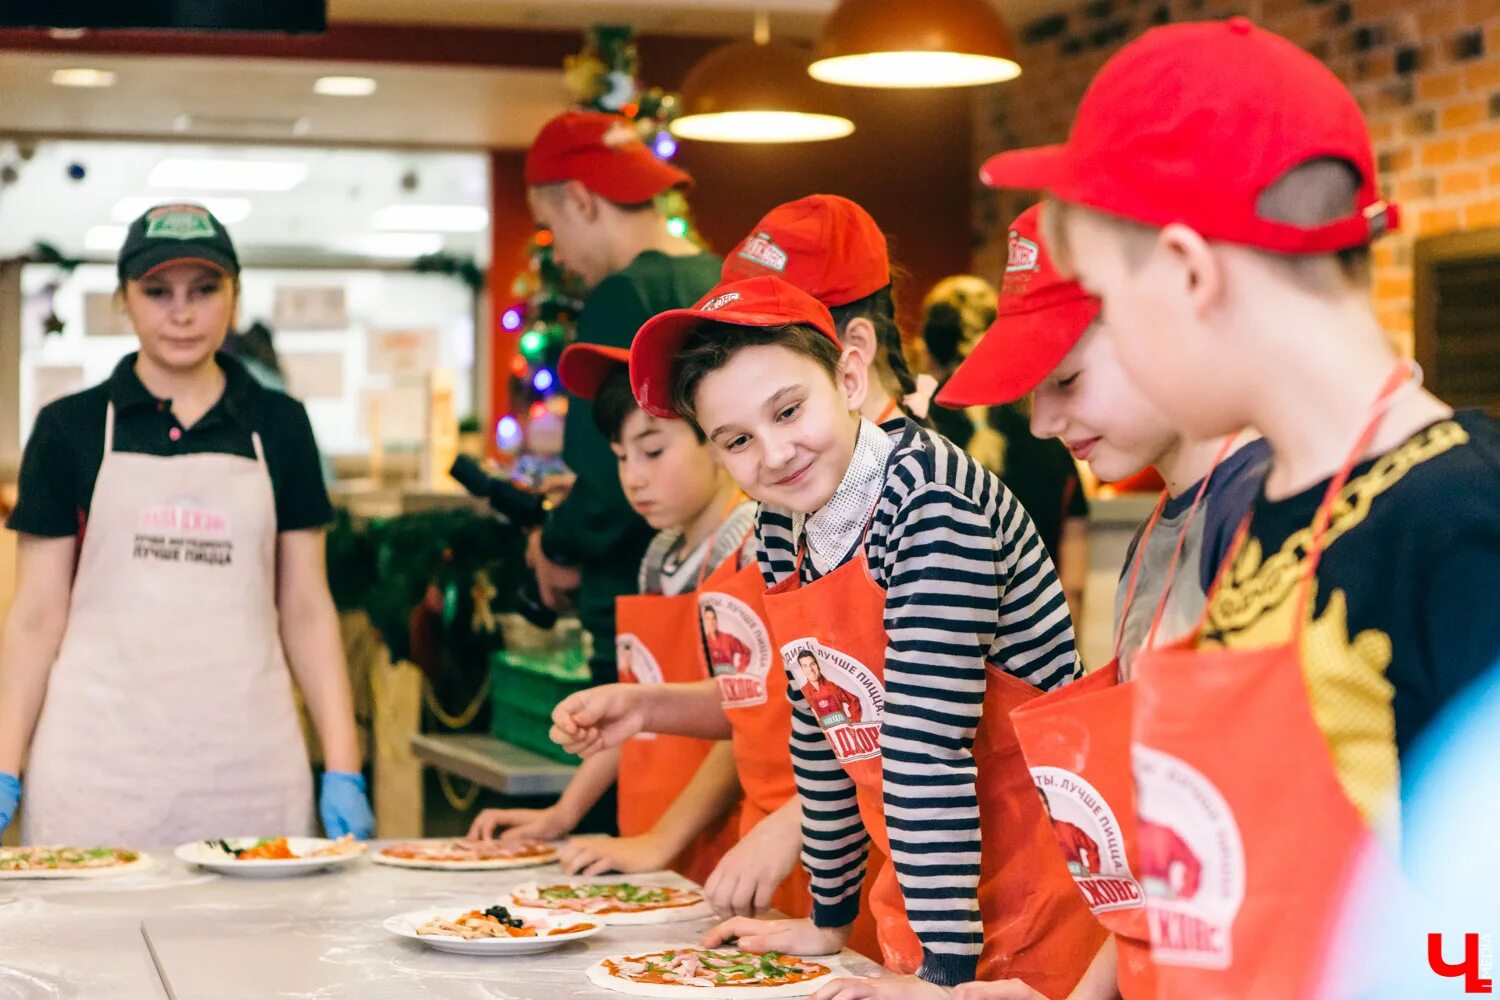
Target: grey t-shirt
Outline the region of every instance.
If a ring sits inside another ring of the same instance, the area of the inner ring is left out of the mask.
[[[1141,567],[1134,598],[1125,621],[1119,647],[1122,676],[1129,676],[1132,655],[1146,643],[1176,545],[1185,528],[1188,533],[1157,636],[1158,646],[1184,636],[1198,626],[1209,591],[1240,524],[1257,495],[1271,458],[1269,444],[1258,438],[1224,460],[1212,474],[1199,514],[1189,523],[1189,512],[1202,480],[1170,499],[1144,547],[1140,544],[1143,524],[1132,541],[1116,592],[1114,623],[1118,632],[1127,592],[1138,561]]]

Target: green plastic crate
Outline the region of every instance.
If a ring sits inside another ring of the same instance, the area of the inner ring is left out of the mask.
[[[535,655],[506,651],[491,656],[491,695],[497,714],[513,711],[520,711],[535,716],[549,716],[556,705],[567,696],[590,686],[591,678],[587,663],[580,655],[572,651]]]
[[[551,725],[550,717],[538,717],[522,712],[513,712],[502,717],[496,716],[492,726],[493,735],[497,738],[552,760],[575,765],[581,763],[580,758],[568,753],[552,741],[549,736]]]
[[[568,763],[578,763],[578,758],[565,752],[550,740],[551,713],[558,703],[568,696],[590,686],[591,678],[586,661],[579,650],[567,650],[538,655],[511,651],[496,653],[490,660],[492,713],[491,733],[496,737],[549,758]]]

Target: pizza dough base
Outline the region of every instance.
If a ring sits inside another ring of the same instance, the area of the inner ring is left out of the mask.
[[[103,867],[68,869],[37,869],[21,871],[0,871],[0,880],[11,879],[83,879],[107,877],[134,873],[152,866],[152,859],[144,853],[139,853],[135,861]]]
[[[549,854],[523,858],[460,861],[445,861],[433,859],[419,859],[399,858],[386,855],[381,851],[374,852],[370,857],[373,862],[391,867],[436,870],[466,871],[505,870],[540,866],[556,862],[558,853],[554,850]]]
[[[728,986],[700,987],[671,984],[639,983],[611,974],[605,966],[606,961],[619,963],[629,956],[615,956],[604,960],[586,970],[590,984],[615,992],[657,1000],[745,1000],[760,998],[767,1000],[784,1000],[809,996],[843,974],[834,961],[821,958],[811,959],[830,967],[829,973],[816,978],[781,986]]]
[[[532,882],[517,887],[510,891],[509,905],[519,909],[543,912],[556,916],[565,915],[598,921],[609,926],[649,925],[689,921],[714,917],[716,913],[706,899],[696,904],[635,912],[603,914],[582,912],[538,905],[538,883]],[[677,888],[666,886],[660,888]]]

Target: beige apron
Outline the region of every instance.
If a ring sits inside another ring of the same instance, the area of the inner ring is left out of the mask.
[[[277,534],[273,492],[259,436],[254,435],[255,460],[220,453],[168,457],[113,452],[114,408],[107,407],[104,449],[72,591],[67,628],[49,680],[25,775],[23,842],[151,846],[227,836],[302,835],[314,832],[311,775],[280,637],[275,595]]]

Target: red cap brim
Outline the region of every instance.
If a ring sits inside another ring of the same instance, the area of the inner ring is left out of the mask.
[[[707,312],[695,307],[660,313],[642,326],[633,341],[630,351],[630,377],[635,398],[642,409],[656,417],[675,418],[682,416],[672,407],[672,364],[683,343],[696,327],[712,322],[751,327],[776,327],[788,323],[788,317],[780,314],[737,312]],[[837,344],[837,337],[829,336]]]
[[[1071,159],[1067,146],[1059,144],[1005,152],[991,157],[985,161],[980,170],[980,178],[988,187],[1027,190],[1050,190],[1068,175]]]
[[[1008,403],[1024,396],[1036,388],[1059,364],[1098,316],[1101,304],[1091,297],[1078,299],[1030,312],[999,317],[936,396],[937,404],[951,408]]]
[[[592,344],[572,344],[563,351],[558,364],[558,377],[567,391],[580,398],[591,400],[595,397],[605,380],[615,371],[628,367],[631,353],[625,349]]]

